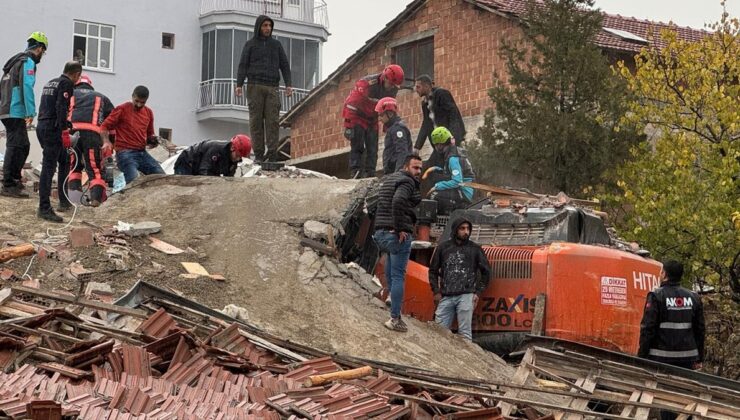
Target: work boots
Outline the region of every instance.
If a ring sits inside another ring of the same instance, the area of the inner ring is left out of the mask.
[[[5,187],[4,185],[0,191],[0,195],[8,197],[19,198],[30,198],[29,194],[16,185],[9,187]]]
[[[59,223],[63,223],[63,218],[56,214],[52,208],[44,209],[39,208],[37,212],[37,216],[42,219],[52,222]]]

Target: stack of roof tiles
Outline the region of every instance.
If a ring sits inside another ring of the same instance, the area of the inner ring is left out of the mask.
[[[65,310],[51,309],[22,323],[4,325],[0,332],[0,362],[4,371],[0,376],[0,413],[13,418],[58,418],[62,416],[75,416],[86,419],[270,419],[293,418],[351,419],[362,418],[394,419],[412,415],[416,418],[432,418],[432,414],[415,404],[392,401],[392,394],[404,393],[404,388],[381,371],[368,378],[334,382],[324,386],[304,387],[304,382],[309,376],[331,373],[342,369],[329,356],[291,364],[272,352],[254,344],[237,324],[216,328],[207,338],[200,338],[180,326],[171,315],[162,309],[156,310],[135,330],[147,344],[134,345],[99,334],[81,340],[72,334],[65,338],[66,329],[58,327],[66,321],[74,323],[82,320]],[[469,411],[485,408],[469,397],[457,396],[447,401]],[[31,357],[18,366],[23,352],[31,353]],[[432,395],[424,392],[419,396],[433,402]],[[482,418],[496,418],[485,414]]]

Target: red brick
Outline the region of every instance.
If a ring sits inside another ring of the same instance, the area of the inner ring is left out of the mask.
[[[77,227],[71,229],[69,235],[69,241],[70,245],[74,248],[80,247],[84,247],[94,245],[93,231],[91,228],[83,227]]]

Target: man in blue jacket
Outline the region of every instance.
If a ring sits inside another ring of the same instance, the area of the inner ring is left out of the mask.
[[[261,15],[256,19],[253,38],[246,42],[243,48],[238,68],[235,92],[237,96],[242,96],[245,79],[247,83],[246,92],[249,111],[250,134],[252,138],[256,162],[276,161],[278,156],[277,150],[279,142],[279,113],[281,106],[278,90],[281,73],[286,87],[285,96],[292,96],[292,82],[289,61],[281,43],[272,36],[274,24],[273,20],[267,16]]]
[[[0,80],[0,119],[5,127],[7,135],[7,142],[3,168],[3,179],[0,195],[19,198],[26,198],[30,197],[23,189],[21,182],[21,172],[30,151],[30,144],[27,132],[27,128],[33,121],[36,111],[34,88],[36,77],[36,66],[41,60],[48,46],[48,40],[45,34],[41,32],[33,32],[27,40],[27,49],[11,57],[3,67],[3,74]]]
[[[461,185],[466,182],[474,182],[475,176],[471,164],[464,149],[454,144],[454,139],[450,131],[444,127],[436,127],[431,134],[431,140],[436,152],[444,157],[444,168],[432,167],[425,172],[424,179],[432,172],[443,172],[444,179],[435,183],[433,187],[428,193],[438,204],[438,215],[449,215],[456,209],[466,208],[471,202],[473,197],[473,188]]]

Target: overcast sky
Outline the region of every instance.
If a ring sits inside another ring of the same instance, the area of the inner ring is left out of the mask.
[[[411,0],[325,0],[328,8],[331,35],[323,47],[323,76],[326,77],[367,41],[403,10]],[[666,22],[671,21],[682,26],[688,26],[701,29],[705,23],[711,23],[719,20],[722,11],[719,0],[595,0],[595,5],[608,13]],[[727,0],[727,9],[731,16],[740,17],[740,0]]]

